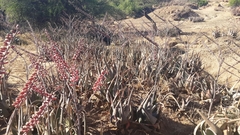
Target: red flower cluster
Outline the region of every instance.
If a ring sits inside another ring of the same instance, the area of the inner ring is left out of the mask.
[[[37,72],[35,71],[28,80],[21,92],[20,92],[18,96],[15,100],[15,103],[14,101],[13,105],[15,108],[19,108],[24,100],[26,99],[27,95],[35,81],[36,81],[37,76]]]
[[[40,117],[42,117],[45,112],[46,109],[53,100],[56,100],[56,97],[52,94],[47,92],[41,80],[47,73],[46,69],[42,66],[41,61],[42,63],[42,59],[37,58],[39,57],[34,57],[30,56],[30,60],[32,64],[32,66],[35,70],[34,72],[27,81],[27,82],[21,92],[20,92],[13,105],[16,108],[20,108],[20,107],[24,100],[26,100],[27,97],[29,93],[33,91],[40,95],[45,99],[37,112],[35,112],[26,124],[22,127],[21,132],[23,134],[27,134],[27,132],[33,128],[39,121]]]
[[[23,126],[20,132],[24,134],[27,134],[28,131],[32,130],[35,125],[38,124],[40,117],[41,117],[43,116],[46,109],[49,105],[51,103],[52,99],[51,97],[47,97],[43,102],[41,106],[40,106],[38,111],[34,113],[27,123]]]
[[[57,69],[60,75],[60,79],[64,80],[68,79],[67,69],[69,69],[69,67],[66,62],[60,54],[57,49],[57,45],[56,43],[52,43],[52,45],[50,49],[51,51],[51,58],[56,64]]]
[[[74,52],[74,56],[73,54],[72,60],[77,60],[80,54],[83,53],[84,49],[85,50],[83,45],[85,45],[83,43],[85,42],[82,40],[81,39],[78,43],[78,45]]]
[[[38,70],[42,71],[39,69],[39,65],[37,63],[35,66],[36,69],[35,71],[31,76],[29,80],[28,78],[28,82],[25,85],[22,91],[21,91],[13,104],[16,108],[18,108],[22,105],[21,104],[26,98],[28,94],[31,90],[34,91],[44,97],[45,99],[42,104],[39,108],[39,110],[33,114],[31,118],[22,128],[21,133],[25,134],[37,124],[40,118],[41,117],[42,117],[46,109],[50,103],[54,100],[56,100],[56,97],[52,94],[46,92],[44,87],[41,81],[38,81],[38,76],[42,74],[41,73],[40,71],[38,75]]]
[[[44,88],[42,83],[40,81],[39,82],[37,76],[38,78],[37,69],[31,76],[27,83],[25,85],[22,91],[21,91],[13,104],[16,108],[18,108],[20,107],[22,102],[26,99],[28,92],[30,92],[30,90],[34,91],[39,94],[43,96],[45,99],[42,104],[39,108],[39,110],[33,114],[31,118],[22,128],[21,133],[23,133],[25,134],[37,124],[40,118],[41,117],[42,117],[46,109],[50,103],[54,100],[56,100],[56,97],[52,94],[46,92]]]
[[[60,79],[65,80],[66,80],[70,81],[70,85],[72,85],[79,80],[79,71],[77,70],[76,65],[70,65],[70,67],[66,61],[65,61],[63,57],[59,52],[58,48],[58,44],[52,41],[51,40],[51,45],[50,50],[51,50],[50,54],[51,58],[54,62],[55,64],[56,62],[56,67],[58,71],[58,72],[60,75]],[[46,31],[46,35],[47,35],[49,39],[51,39],[47,32]]]
[[[71,86],[76,85],[74,84],[78,81],[80,77],[79,76],[79,72],[77,68],[76,69],[76,65],[72,65],[72,67],[70,69],[70,81],[71,85],[70,83]]]
[[[19,108],[20,107],[22,102],[27,98],[27,94],[32,90],[38,93],[43,96],[47,97],[51,97],[54,95],[50,94],[46,93],[46,92],[41,90],[41,92],[39,89],[40,86],[42,90],[42,88],[43,85],[38,80],[38,76],[44,76],[45,69],[42,66],[39,62],[40,61],[35,60],[33,61],[32,62],[33,67],[34,65],[35,71],[28,80],[21,92],[20,92],[18,96],[13,104],[13,105],[15,108]],[[36,86],[38,83],[38,87]]]
[[[100,88],[103,84],[103,82],[105,79],[105,75],[108,73],[107,70],[103,70],[97,80],[94,84],[92,90],[93,88],[93,92],[94,91],[100,90]]]
[[[2,78],[5,74],[6,73],[4,69],[4,64],[5,64],[9,63],[5,61],[9,52],[9,50],[11,47],[11,43],[15,36],[19,33],[18,28],[20,26],[16,25],[16,28],[6,35],[3,46],[0,49],[0,78]]]

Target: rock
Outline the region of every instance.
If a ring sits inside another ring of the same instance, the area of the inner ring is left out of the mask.
[[[219,4],[213,9],[216,11],[224,11],[224,7],[220,4]]]
[[[178,42],[176,41],[172,41],[167,44],[169,45],[167,46],[172,47],[178,44]]]
[[[198,9],[198,5],[194,3],[188,3],[184,6],[191,8],[192,9]]]
[[[169,37],[172,37],[180,35],[182,32],[182,30],[178,28],[171,25],[166,25],[164,26],[160,29],[157,31],[157,35],[161,36],[162,37],[167,37],[165,36]]]
[[[232,9],[232,14],[235,16],[240,16],[240,7],[236,7]]]
[[[193,11],[188,7],[184,7],[183,9],[178,11],[179,12],[175,12],[172,16],[172,19],[175,21],[179,21],[183,19],[188,19],[190,17],[199,17],[199,15]]]
[[[189,17],[189,21],[194,22],[194,23],[197,22],[203,22],[204,20],[204,18],[202,17]]]

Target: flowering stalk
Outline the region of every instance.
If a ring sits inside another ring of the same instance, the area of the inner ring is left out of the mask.
[[[79,76],[79,72],[77,68],[76,69],[76,65],[72,65],[72,67],[70,69],[70,85],[72,86],[78,81],[80,77]]]
[[[94,84],[92,90],[93,88],[93,92],[94,91],[100,90],[100,88],[103,84],[104,79],[105,81],[105,75],[108,73],[106,69],[102,71],[100,75],[97,79],[97,80]]]
[[[33,91],[42,96],[44,100],[38,111],[34,113],[27,123],[23,126],[20,132],[20,133],[25,134],[30,130],[38,123],[40,118],[44,116],[43,115],[46,111],[46,109],[53,100],[56,100],[56,98],[53,94],[49,93],[47,93],[42,81],[39,79],[44,77],[47,73],[46,68],[45,70],[41,63],[42,61],[42,59],[38,59],[37,57],[31,57],[30,55],[30,60],[32,64],[31,64],[35,70],[34,72],[28,80],[21,92],[20,92],[13,105],[16,108],[20,108],[21,105],[24,100],[26,100],[28,93],[32,92]]]
[[[56,64],[57,70],[58,70],[60,74],[60,78],[64,80],[67,79],[68,79],[67,71],[65,70],[69,69],[69,67],[65,61],[54,46],[53,45],[51,49],[53,54],[51,54],[52,59]]]
[[[44,114],[46,111],[45,111],[47,107],[48,107],[52,100],[56,99],[54,98],[53,98],[50,96],[48,96],[43,102],[41,106],[40,106],[38,111],[34,113],[27,123],[23,126],[20,132],[20,133],[25,134],[31,130],[32,130],[35,125],[38,124],[39,120]]]
[[[78,45],[74,52],[74,54],[72,58],[72,60],[77,60],[80,54],[83,53],[84,49],[85,51],[83,44],[84,43],[82,39],[81,41],[78,42]]]
[[[68,63],[67,63],[59,52],[58,50],[58,46],[56,42],[51,41],[51,45],[50,49],[51,51],[50,55],[52,60],[53,60],[55,64],[56,62],[56,67],[58,72],[60,75],[60,79],[65,80],[71,81],[70,82],[71,87],[74,83],[78,81],[79,77],[79,73],[76,67],[76,65],[70,65],[69,67]],[[51,39],[47,32],[46,31],[46,35],[47,35],[49,39]],[[78,56],[73,56],[76,57]]]
[[[4,69],[4,65],[8,63],[9,62],[6,62],[7,55],[9,54],[9,50],[11,47],[12,46],[11,43],[15,36],[19,33],[18,28],[19,30],[19,26],[17,25],[16,24],[16,28],[12,30],[11,31],[11,32],[6,35],[5,38],[3,46],[0,49],[0,78],[5,77],[3,76],[7,73],[6,72]]]
[[[34,90],[33,86],[36,86],[33,84],[37,83],[38,79],[38,76],[42,76],[44,75],[44,71],[45,71],[41,64],[40,65],[39,61],[35,60],[32,60],[32,65],[33,65],[35,70],[34,72],[28,80],[21,92],[19,94],[17,98],[16,97],[14,104],[13,102],[13,106],[16,108],[19,108],[24,100],[27,98],[27,94],[32,90]]]
[[[22,127],[21,132],[21,133],[26,134],[29,130],[33,129],[34,126],[38,123],[40,118],[44,116],[43,115],[46,109],[50,103],[54,100],[56,100],[56,97],[52,94],[46,92],[43,86],[42,82],[37,82],[37,72],[34,72],[33,74],[26,84],[24,88],[17,98],[13,105],[17,108],[19,108],[21,104],[26,98],[28,91],[30,91],[30,89],[43,96],[45,99],[37,112],[35,112],[26,124]]]
[[[60,75],[60,79],[65,80],[67,80],[69,78],[67,73],[68,73],[67,69],[69,69],[69,66],[68,65],[61,55],[58,50],[58,46],[57,43],[53,42],[50,37],[47,31],[45,31],[46,36],[47,36],[50,41],[51,47],[48,49],[52,50],[50,51],[50,55],[51,59],[55,62],[53,63],[56,63],[56,67],[58,71],[58,72]]]
[[[17,98],[16,97],[14,104],[13,102],[13,106],[16,108],[19,108],[24,100],[26,99],[27,95],[29,92],[32,86],[36,80],[37,76],[37,72],[35,71],[28,80],[21,92],[19,94]]]

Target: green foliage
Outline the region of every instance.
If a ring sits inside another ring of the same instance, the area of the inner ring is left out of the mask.
[[[55,23],[60,21],[61,16],[66,13],[71,15],[77,13],[77,10],[73,7],[77,7],[92,15],[96,17],[103,17],[106,12],[115,17],[119,19],[124,17],[124,16],[128,15],[132,16],[146,7],[158,3],[164,0],[0,0],[0,7],[5,10],[8,16],[8,20],[11,22],[22,22],[28,20],[32,24],[36,26],[40,26],[46,24],[47,22],[51,22]]]
[[[151,8],[153,4],[160,4],[162,2],[166,2],[171,0],[108,0],[109,5],[110,5],[116,9],[117,9],[126,15],[133,16],[138,13],[142,11],[142,9],[147,8],[145,7],[149,7]]]
[[[69,14],[77,14],[77,10],[73,7],[75,6],[83,10],[92,15],[97,16],[103,16],[107,11],[111,11],[110,13],[114,13],[115,12],[111,12],[114,10],[111,6],[109,6],[107,2],[102,0],[71,0],[71,2],[68,0],[1,0],[0,3],[0,7],[3,7],[6,11],[10,21],[13,22],[21,22],[27,20],[32,24],[34,24],[37,26],[45,24],[48,22],[60,22],[60,19],[62,15],[66,13]]]
[[[199,7],[204,6],[208,4],[208,0],[188,0],[191,2],[198,4]]]
[[[135,9],[136,11],[136,3],[132,0],[122,0],[119,5],[118,7],[127,14],[132,14]]]
[[[197,2],[199,7],[204,6],[208,4],[208,0],[198,0]]]
[[[22,1],[16,0],[2,0],[1,5],[1,7],[5,9],[8,16],[10,22],[21,22],[27,20],[28,20],[33,24],[40,25],[46,22],[51,21],[56,21],[59,17],[60,14],[64,11],[65,11],[67,2],[66,0],[21,0]]]
[[[116,9],[120,10],[121,11],[127,15],[130,14],[132,14],[136,8],[136,4],[134,0],[120,0],[116,1],[112,0],[114,1],[109,1],[109,4]]]
[[[114,16],[114,14],[121,14],[120,12],[115,9],[115,7],[111,6],[107,1],[103,0],[87,0],[81,3],[76,4],[79,5],[85,5],[80,7],[82,8],[82,9],[91,15],[95,16],[96,17],[103,17],[107,11],[110,15]]]
[[[229,0],[230,7],[231,6],[239,6],[240,4],[240,0]]]

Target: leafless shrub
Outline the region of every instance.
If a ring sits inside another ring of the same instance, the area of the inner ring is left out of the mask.
[[[227,35],[233,38],[236,38],[238,33],[239,32],[235,29],[228,29],[228,31]]]
[[[212,30],[212,35],[214,38],[218,38],[221,37],[221,30],[220,32],[219,28],[214,28],[216,29]]]
[[[98,25],[94,24],[96,25],[90,26],[90,30],[86,33],[87,38],[93,39],[93,40],[95,39],[100,42],[104,42],[106,45],[110,45],[111,44],[111,40],[112,36],[111,32],[107,30],[108,29],[104,27],[106,26]]]

